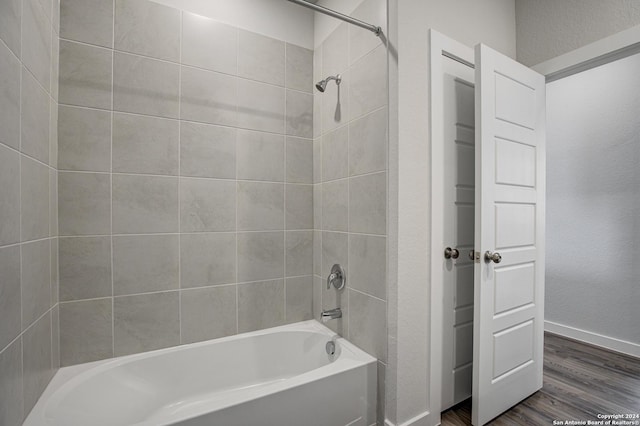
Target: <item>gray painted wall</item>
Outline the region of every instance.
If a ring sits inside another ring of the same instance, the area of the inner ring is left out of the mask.
[[[572,327],[638,344],[640,340],[640,316],[638,308],[640,304],[640,264],[638,257],[640,241],[640,120],[637,113],[640,108],[640,84],[637,77],[640,72],[640,54],[553,82],[547,86],[548,125],[547,168],[547,262],[545,319]]]
[[[640,2],[635,0],[516,0],[516,24],[517,60],[525,65],[532,66],[636,25],[640,25]]]

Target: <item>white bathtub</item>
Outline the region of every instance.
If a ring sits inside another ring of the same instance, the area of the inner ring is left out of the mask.
[[[173,425],[198,426],[335,426],[376,424],[376,360],[316,321],[304,322],[203,342],[64,368],[59,370],[26,420],[24,426],[150,426]],[[336,353],[332,357],[327,354],[325,344],[332,339],[336,342]]]

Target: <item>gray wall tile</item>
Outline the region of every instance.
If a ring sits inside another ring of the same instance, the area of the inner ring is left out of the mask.
[[[382,37],[371,37],[371,32],[367,30],[351,25],[349,28],[349,56],[350,64],[352,64],[360,58],[378,46],[382,44]],[[351,14],[351,16],[366,22],[374,22],[381,27],[386,34],[386,15],[387,5],[385,0],[364,0]]]
[[[322,305],[321,306],[323,280],[318,276],[313,276],[313,318],[320,321],[321,317]]]
[[[106,174],[65,172],[59,172],[58,176],[59,194],[59,229],[60,235],[92,235],[107,234],[111,232],[111,189],[110,176]]]
[[[285,84],[285,43],[281,41],[252,32],[240,29],[238,36],[238,76],[250,79],[282,86]]]
[[[322,45],[322,78],[340,73],[342,73],[348,69],[348,25],[345,23],[341,23],[334,32],[329,35]]]
[[[23,343],[24,411],[25,416],[30,412],[52,377],[54,373],[51,367],[51,324],[50,313],[41,318],[29,329],[23,334]]]
[[[284,232],[250,232],[248,233],[238,233],[237,240],[238,264],[238,282],[242,282],[255,281],[263,279],[279,278],[284,276]]]
[[[349,253],[350,269],[349,282],[350,287],[374,296],[381,299],[386,300],[386,237],[351,234],[349,236]]]
[[[343,178],[348,176],[349,146],[349,139],[348,126],[344,126],[322,136],[322,153],[321,157],[322,165],[322,181],[328,181]]]
[[[165,293],[153,293],[141,295],[116,297],[114,301],[114,340],[115,356],[119,356],[134,353],[153,350],[176,345],[180,343],[179,310],[179,292],[167,292]]]
[[[21,112],[21,125],[22,129],[21,134],[21,148],[23,152],[45,163],[49,163],[49,128],[50,104],[48,95],[25,68],[23,68],[22,79]]]
[[[328,232],[322,232],[322,263],[321,276],[324,277],[329,275],[332,267],[335,264],[340,264],[344,269],[347,275],[347,283],[350,283],[350,276],[348,252],[348,236],[346,233]],[[336,290],[332,288],[331,290]]]
[[[237,329],[236,318],[236,285],[225,286],[186,290],[181,293],[181,331],[182,343],[190,343],[222,337],[235,334]]]
[[[322,229],[322,185],[313,185],[313,223],[315,229]]]
[[[51,311],[52,342],[51,353],[51,366],[55,373],[60,367],[60,354],[59,347],[60,343],[59,324],[59,306],[54,306]]]
[[[179,166],[178,154],[179,136],[179,121],[120,113],[113,113],[113,172],[120,172],[177,175]]]
[[[59,152],[58,167],[62,170],[76,170],[109,172],[111,168],[111,113],[107,111],[64,106],[59,106],[58,137]]]
[[[59,33],[60,31],[60,0],[52,0],[52,25],[55,32]]]
[[[115,34],[115,49],[171,61],[178,62],[180,58],[180,38],[181,14],[180,10],[149,1],[127,0],[115,0],[115,22],[114,26]]]
[[[237,218],[237,222],[238,230],[246,231],[249,230],[280,230],[284,229],[284,184],[255,182],[237,182],[237,203],[238,207]]]
[[[349,196],[349,232],[356,232],[374,234],[386,234],[386,205],[387,201],[386,194],[386,172],[348,179],[350,183]]]
[[[351,176],[361,174],[387,170],[387,121],[386,108],[382,108],[349,124],[349,172]]]
[[[387,349],[386,314],[386,302],[352,290],[349,290],[349,309],[350,321],[349,340],[367,352],[384,362],[386,361]]]
[[[280,182],[284,181],[284,137],[280,135],[239,129],[237,141],[237,178],[248,180],[259,180],[275,182]]]
[[[2,278],[0,281],[0,348],[4,348],[16,337],[22,332],[21,321],[21,301],[20,260],[20,246],[13,246],[0,249],[0,271],[2,271]]]
[[[284,280],[279,280],[267,281],[238,285],[238,331],[242,333],[255,330],[272,327],[284,324],[285,320],[284,305],[285,300],[284,295]]]
[[[313,95],[291,90],[286,90],[286,134],[300,137],[309,138],[313,137]]]
[[[380,45],[379,47],[356,62],[351,68],[351,78],[349,88],[349,118],[354,119],[383,106],[387,103],[387,53],[384,45]]]
[[[50,241],[51,256],[50,267],[51,302],[51,306],[53,306],[59,302],[59,238],[51,238]]]
[[[313,141],[310,139],[305,139],[293,137],[287,137],[286,142],[286,181],[289,183],[298,183],[313,184]]]
[[[7,47],[0,43],[0,110],[3,112],[0,115],[0,142],[8,145],[19,150],[20,138],[20,88],[21,66],[19,61]],[[3,29],[1,29],[4,24],[3,8],[10,5],[11,1],[0,2],[0,36]]]
[[[112,47],[113,41],[113,0],[60,0],[60,37],[67,39],[74,40],[106,47]]]
[[[177,232],[179,227],[178,218],[178,177],[145,176],[141,175],[113,175],[112,179],[113,189],[113,233],[160,233]]]
[[[186,120],[230,126],[235,126],[237,122],[237,105],[238,99],[236,77],[232,76],[183,66],[181,73],[181,118]]]
[[[110,109],[112,100],[112,51],[105,49],[67,41],[60,41],[59,91],[59,103],[66,104],[106,109]]]
[[[0,4],[0,37],[13,52],[17,57],[21,57],[21,24],[22,4],[22,0],[3,0]]]
[[[113,103],[114,110],[118,111],[136,113],[171,118],[178,118],[179,108],[179,65],[124,53],[115,52],[114,56]]]
[[[49,130],[49,165],[54,168],[58,169],[58,104],[56,100],[50,99],[50,107]]]
[[[311,93],[313,88],[313,51],[302,47],[287,43],[286,46],[286,78],[285,87],[306,92]]]
[[[180,180],[180,210],[181,232],[219,231],[234,231],[236,227],[236,183],[231,181],[212,180],[208,179],[184,178]]]
[[[48,93],[50,89],[51,36],[51,27],[47,15],[38,0],[24,0],[22,12],[22,47],[21,58],[23,63],[31,72]]]
[[[289,323],[313,319],[312,305],[313,305],[313,276],[304,276],[306,277],[286,278],[286,322]]]
[[[182,288],[199,287],[232,283],[236,282],[236,233],[205,233],[201,234],[182,234],[180,248],[181,264],[180,271]]]
[[[50,63],[51,65],[51,74],[50,93],[53,100],[58,101],[59,93],[59,67],[60,45],[60,40],[58,34],[52,30],[52,34],[51,59]]]
[[[323,275],[322,268],[322,232],[318,230],[314,230],[313,233],[313,274],[319,276]]]
[[[68,237],[59,239],[59,249],[60,301],[66,301],[106,297],[112,295],[111,244],[111,237]]]
[[[335,181],[326,183],[322,185],[322,226],[324,230],[341,231],[348,231],[348,226],[349,214],[348,210],[349,194],[349,183],[347,179]]]
[[[196,123],[182,122],[180,130],[180,172],[182,176],[190,176],[234,179],[236,175],[236,129],[207,125]]]
[[[0,353],[0,424],[8,426],[20,426],[23,422],[23,385],[22,340],[20,337]]]
[[[322,180],[322,139],[318,138],[313,140],[313,183],[320,183]]]
[[[313,185],[286,184],[286,230],[313,229]]]
[[[20,238],[20,154],[4,146],[0,145],[0,182],[3,182],[0,186],[0,245],[5,245],[18,242]]]
[[[113,236],[113,290],[115,296],[166,290],[177,289],[179,280],[179,235],[149,235],[145,236]]]
[[[313,264],[313,231],[286,231],[286,264],[285,269],[287,277],[292,277],[312,274]]]
[[[49,237],[49,171],[48,167],[22,155],[21,160],[21,211],[22,219],[21,223],[22,231],[22,240],[26,241],[41,238]]]
[[[76,302],[60,303],[60,358],[61,366],[66,366],[105,359],[113,356],[113,314],[112,309],[113,299],[109,298]]]
[[[238,29],[229,25],[191,13],[183,12],[182,31],[182,63],[198,67],[229,74],[237,74],[237,63]]]
[[[284,130],[285,94],[285,89],[271,85],[243,79],[238,79],[238,117],[237,126],[243,128],[283,134]]]

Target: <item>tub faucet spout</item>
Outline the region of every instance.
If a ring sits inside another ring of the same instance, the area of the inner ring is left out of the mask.
[[[323,310],[321,314],[321,319],[323,323],[324,323],[332,319],[335,319],[342,318],[342,312],[340,308],[334,308],[336,309],[327,310]]]

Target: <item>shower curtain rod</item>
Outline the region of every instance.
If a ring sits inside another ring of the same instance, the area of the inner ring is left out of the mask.
[[[314,4],[304,0],[287,0],[291,2],[313,10],[317,12],[325,14],[344,21],[368,30],[372,32],[377,36],[380,37],[382,33],[381,27],[370,24],[340,13],[330,9],[320,6]]]

